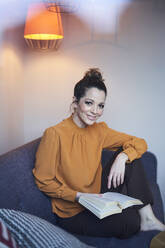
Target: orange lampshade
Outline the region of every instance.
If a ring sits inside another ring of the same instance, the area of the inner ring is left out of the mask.
[[[33,48],[39,48],[43,49],[54,48],[57,43],[57,41],[63,39],[63,30],[60,12],[59,11],[55,13],[53,12],[48,11],[43,3],[34,3],[36,4],[31,4],[28,10],[25,26],[24,33],[24,37],[28,45],[29,46]]]

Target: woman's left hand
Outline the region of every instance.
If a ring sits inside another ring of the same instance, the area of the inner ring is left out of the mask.
[[[127,153],[126,155],[124,152],[121,152],[116,158],[112,165],[108,178],[108,190],[109,188],[110,190],[112,183],[114,188],[115,188],[121,184],[123,184],[124,180],[125,170],[125,164],[128,159]]]

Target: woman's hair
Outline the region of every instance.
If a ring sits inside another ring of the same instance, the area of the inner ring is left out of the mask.
[[[74,97],[75,97],[77,102],[79,102],[80,98],[84,97],[86,93],[87,90],[94,87],[95,88],[100,89],[98,90],[103,90],[105,92],[105,96],[107,95],[107,91],[106,87],[104,83],[104,78],[103,80],[102,75],[99,69],[97,68],[92,68],[87,71],[82,79],[75,85],[74,90]]]

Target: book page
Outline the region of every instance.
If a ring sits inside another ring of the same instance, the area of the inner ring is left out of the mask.
[[[103,199],[106,199],[112,201],[118,202],[119,206],[123,209],[128,207],[131,206],[135,205],[139,205],[143,204],[142,201],[141,201],[138,199],[125,195],[115,192],[107,192],[103,194],[102,195]]]
[[[117,205],[118,204],[112,205],[103,209],[101,209],[89,201],[85,199],[85,196],[84,198],[80,197],[79,199],[79,203],[80,203],[89,210],[94,213],[97,217],[101,219],[110,215],[114,214],[121,213],[122,209]]]
[[[113,205],[117,205],[117,202],[112,200],[111,202],[108,198],[107,198],[96,196],[92,196],[93,195],[89,196],[81,196],[80,198],[82,202],[82,198],[83,200],[84,201],[90,203],[90,204],[95,206],[96,207],[100,209],[104,209],[108,208],[108,207]]]

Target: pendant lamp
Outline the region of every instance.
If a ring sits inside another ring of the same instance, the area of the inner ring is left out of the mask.
[[[55,12],[60,11],[60,13],[71,13],[75,11],[77,9],[78,5],[78,0],[43,0],[47,9],[50,11]],[[58,6],[60,8],[55,8]]]
[[[24,33],[24,37],[28,46],[31,48],[40,49],[49,49],[58,48],[60,42],[63,38],[63,29],[62,24],[61,17],[58,6],[56,6],[57,10],[57,12],[51,12],[47,10],[44,4],[44,3],[35,3],[31,4],[28,10],[25,26]]]

